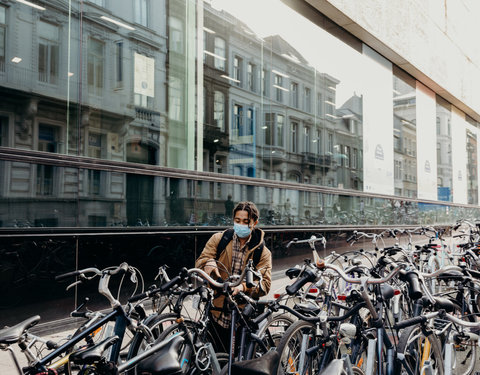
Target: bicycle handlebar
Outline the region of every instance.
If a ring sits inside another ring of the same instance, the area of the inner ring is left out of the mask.
[[[343,279],[347,282],[353,284],[361,284],[363,279],[364,278],[354,278],[350,277],[343,272],[339,267],[332,264],[328,264],[322,261],[317,262],[317,267],[322,270],[326,268],[334,270]],[[395,275],[399,273],[402,268],[397,266],[390,274],[383,278],[367,278],[365,282],[368,284],[382,284],[387,282],[391,280]]]
[[[461,326],[468,328],[480,328],[480,322],[471,322],[465,321],[445,312],[445,310],[441,310],[430,313],[424,315],[411,318],[401,322],[395,324],[394,327],[396,329],[400,329],[404,328],[418,324],[423,324],[428,320],[436,317],[440,315],[441,318],[445,318],[450,321]]]
[[[287,243],[286,248],[288,248],[293,244],[309,243],[310,247],[314,248],[313,247],[315,243],[316,242],[321,241],[324,246],[326,245],[326,241],[325,237],[321,236],[317,237],[314,235],[313,235],[308,239],[303,240],[299,240],[296,238]]]

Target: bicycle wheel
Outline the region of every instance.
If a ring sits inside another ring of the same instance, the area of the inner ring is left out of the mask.
[[[286,314],[279,314],[273,316],[270,321],[256,332],[256,335],[261,338],[267,350],[267,351],[278,346],[282,338],[285,334],[288,328],[294,323],[294,319],[290,315]],[[266,353],[261,346],[257,342],[252,342],[252,346],[248,352],[246,359],[250,359],[262,356]]]
[[[470,375],[474,370],[476,364],[478,340],[476,340],[477,331],[473,335],[465,334],[461,334],[457,332],[451,332],[449,337],[454,339],[453,352],[452,373],[456,375]],[[460,319],[470,322],[476,322],[477,318],[475,314],[472,314],[466,302],[465,297],[463,297],[464,301],[460,302],[450,296],[449,300],[453,303],[455,310],[450,313]],[[443,331],[446,326],[451,324],[447,321],[436,319],[435,322],[435,326],[439,331]],[[449,329],[446,334],[439,337],[443,343],[450,341],[448,336],[450,331]],[[444,295],[448,298],[448,294]],[[452,327],[454,331],[456,329]]]
[[[197,374],[204,374],[206,375],[214,373],[212,369],[214,360],[213,355],[220,365],[220,369],[228,363],[228,354],[224,353],[214,353],[208,350],[207,345],[212,343],[213,339],[210,335],[208,331],[203,331],[204,327],[199,323],[185,320],[183,323],[176,323],[166,328],[162,334],[158,337],[157,342],[163,341],[173,335],[182,335],[185,339],[179,354],[180,362],[182,365],[182,372],[192,375]],[[188,336],[195,340],[193,344]]]
[[[276,350],[280,353],[280,361],[277,373],[278,375],[295,374],[315,374],[319,372],[322,363],[328,363],[329,359],[323,360],[324,351],[321,345],[317,345],[317,338],[315,333],[317,325],[301,320],[294,323],[289,327],[280,341]]]
[[[429,363],[434,374],[439,375],[444,375],[444,364],[442,354],[442,347],[440,339],[433,333],[431,333],[426,337],[420,326],[413,326],[405,329],[400,336],[397,349],[399,354],[403,354],[404,358],[401,368],[399,368],[397,374],[403,375],[408,373],[406,367],[413,373],[417,375],[424,374],[425,368]]]

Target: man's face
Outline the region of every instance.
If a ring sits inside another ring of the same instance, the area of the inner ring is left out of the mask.
[[[248,212],[243,210],[240,210],[236,212],[234,218],[234,222],[238,224],[248,225],[253,229],[254,224],[253,220],[249,219]]]

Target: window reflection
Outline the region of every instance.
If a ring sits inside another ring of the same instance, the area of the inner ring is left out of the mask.
[[[395,195],[413,198],[417,198],[417,155],[416,150],[417,146],[416,115],[416,99],[415,82],[410,78],[393,75],[393,100],[394,122],[394,173]]]
[[[477,174],[478,166],[477,137],[477,135],[472,131],[467,129],[466,134],[466,140],[467,162],[467,195],[469,204],[478,204],[478,172]]]
[[[436,131],[437,153],[437,180],[438,200],[451,202],[453,199],[452,192],[453,182],[452,149],[451,120],[451,106],[441,98],[437,96],[436,101]]]

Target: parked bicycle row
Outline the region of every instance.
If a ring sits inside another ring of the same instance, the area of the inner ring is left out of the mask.
[[[58,275],[57,281],[70,280],[67,289],[98,280],[98,291],[109,301],[111,308],[106,311],[91,311],[83,303],[70,315],[81,320],[80,328],[60,342],[49,341],[30,333],[41,318],[34,316],[14,326],[0,330],[0,348],[10,352],[18,374],[215,374],[357,374],[361,375],[472,374],[479,359],[480,310],[479,231],[477,225],[462,220],[454,228],[455,247],[443,239],[443,231],[434,228],[392,229],[377,233],[353,232],[346,242],[352,244],[363,240],[365,247],[340,254],[333,252],[321,260],[318,253],[326,248],[326,239],[320,235],[291,241],[287,247],[310,245],[312,257],[284,272],[293,281],[272,298],[257,299],[271,286],[266,279],[268,262],[261,262],[266,250],[248,260],[241,273],[226,274],[221,255],[213,262],[199,258],[195,267],[170,276],[166,265],[159,268],[156,284],[143,291],[143,279],[139,270],[125,263],[102,270],[93,267]],[[111,278],[121,278],[121,283],[134,283],[140,290],[125,303],[120,302],[119,295],[114,296],[109,285]],[[396,245],[384,247],[383,239],[395,238]],[[17,346],[26,358],[21,365]]]

